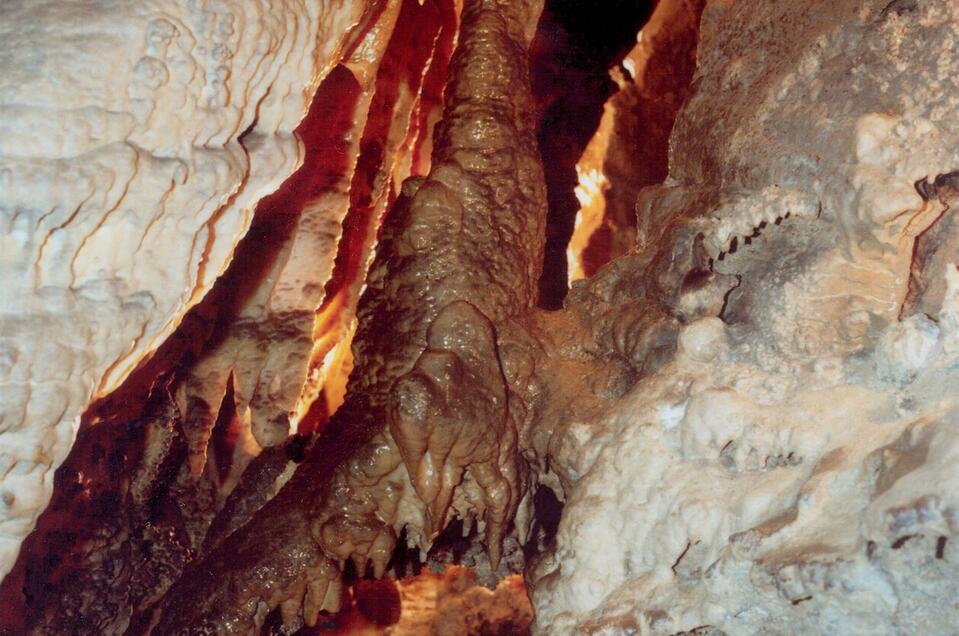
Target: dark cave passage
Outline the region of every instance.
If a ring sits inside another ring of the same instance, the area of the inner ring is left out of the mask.
[[[602,3],[602,10],[594,3],[581,0],[547,0],[530,53],[530,71],[533,94],[538,106],[538,142],[545,170],[549,213],[543,273],[540,280],[540,306],[547,309],[559,309],[568,291],[566,249],[572,234],[579,203],[573,193],[577,183],[576,163],[598,126],[605,102],[617,89],[609,74],[609,69],[620,62],[636,43],[636,35],[648,19],[654,5],[653,0],[612,0]]]

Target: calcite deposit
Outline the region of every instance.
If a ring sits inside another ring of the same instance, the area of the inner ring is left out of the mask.
[[[538,633],[948,633],[958,622],[955,606],[956,470],[956,293],[959,280],[952,216],[954,171],[959,167],[955,40],[959,32],[959,8],[950,3],[901,2],[772,3],[744,0],[707,6],[694,88],[672,132],[669,179],[639,198],[639,259],[678,239],[700,251],[708,269],[735,281],[716,311],[680,326],[675,358],[636,385],[601,416],[569,427],[585,450],[556,456],[555,470],[571,480],[554,550],[534,566],[531,578]],[[687,284],[700,285],[695,270]]]
[[[10,628],[30,633],[307,633],[352,610],[383,629],[450,634],[526,629],[530,609],[514,575],[522,570],[538,634],[950,633],[958,623],[959,453],[959,258],[954,209],[959,199],[959,5],[928,0],[732,1],[663,0],[620,72],[620,87],[582,161],[584,211],[570,254],[582,275],[556,312],[536,307],[547,229],[545,180],[526,60],[542,5],[536,0],[289,4],[259,16],[254,7],[193,2],[153,15],[146,4],[87,15],[78,5],[4,5],[0,106],[4,264],[2,426],[8,567],[49,491],[49,472],[67,452],[78,415],[93,396],[113,395],[90,410],[51,507],[1,592],[28,608]],[[31,49],[28,22],[64,32]],[[438,575],[419,572],[422,563],[471,565]],[[263,198],[302,161],[305,168],[274,195]],[[262,197],[250,235],[230,256]],[[53,93],[52,84],[73,88],[70,103]],[[372,579],[420,575],[399,585]],[[140,364],[176,328],[152,362]],[[124,52],[96,66],[102,51]]]
[[[268,7],[244,2],[190,2],[167,3],[4,2],[0,24],[0,257],[4,293],[0,313],[0,470],[3,477],[0,511],[0,576],[10,570],[22,540],[49,499],[53,472],[70,450],[82,411],[91,400],[108,394],[175,329],[187,310],[202,298],[229,262],[235,245],[249,227],[256,201],[276,188],[301,162],[303,149],[292,132],[306,112],[317,84],[330,70],[373,14],[362,2],[287,2]]]
[[[306,151],[299,171],[259,204],[249,235],[235,253],[235,262],[153,359],[119,392],[85,415],[82,442],[59,474],[60,492],[21,556],[17,577],[24,576],[23,591],[30,599],[26,621],[34,630],[55,633],[88,629],[92,624],[111,632],[138,624],[204,542],[231,530],[275,492],[292,471],[291,446],[257,456],[261,447],[284,442],[305,413],[296,411],[302,396],[323,388],[330,348],[348,331],[377,230],[394,187],[410,172],[429,168],[421,149],[430,135],[438,103],[436,77],[444,78],[457,19],[455,3],[420,4],[414,1],[384,3],[356,26],[336,65],[316,89],[312,107],[294,131]],[[25,617],[15,609],[0,617],[20,625]],[[173,500],[167,510],[143,502],[160,498]],[[8,584],[2,604],[10,607],[15,600]],[[126,432],[139,429],[146,449]],[[233,491],[248,464],[250,469],[242,488]],[[224,505],[230,509],[210,528],[214,516]],[[143,413],[139,401],[162,404]],[[167,421],[151,414],[159,409]],[[63,564],[54,572],[48,563]]]
[[[508,409],[506,379],[496,350],[495,327],[533,307],[542,255],[545,207],[541,168],[535,146],[524,56],[539,8],[527,4],[474,0],[464,3],[459,45],[451,62],[444,117],[436,133],[430,175],[408,181],[384,228],[359,310],[359,327],[353,345],[356,364],[345,401],[288,482],[248,523],[218,544],[168,592],[154,633],[171,634],[201,628],[247,633],[260,629],[270,611],[279,607],[285,626],[316,625],[320,612],[340,609],[341,569],[351,560],[357,573],[382,576],[404,529],[409,543],[425,551],[451,515],[482,521],[492,562],[498,562],[501,544],[523,490],[524,477],[518,454],[516,416]]]

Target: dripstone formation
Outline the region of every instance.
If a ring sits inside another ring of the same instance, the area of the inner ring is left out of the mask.
[[[522,571],[539,634],[947,633],[956,625],[959,452],[959,244],[953,212],[959,200],[958,7],[950,3],[838,0],[833,3],[663,0],[629,62],[644,75],[625,78],[583,161],[583,221],[570,256],[581,265],[561,310],[536,308],[547,220],[544,175],[551,163],[536,150],[536,105],[530,95],[527,56],[542,5],[529,1],[296,3],[286,21],[227,3],[187,3],[160,21],[147,6],[109,17],[143,39],[124,102],[69,108],[26,100],[27,58],[2,57],[0,121],[13,139],[43,110],[90,134],[15,146],[0,139],[0,211],[13,264],[36,278],[0,314],[0,359],[2,442],[36,437],[36,454],[10,459],[2,483],[7,570],[49,494],[48,472],[64,457],[74,432],[53,435],[95,396],[115,395],[91,408],[45,514],[1,591],[28,609],[9,624],[26,633],[309,633],[346,607],[352,582],[406,575],[408,562],[461,560],[486,584]],[[417,630],[479,632],[527,611],[505,588],[463,596]],[[188,230],[199,222],[206,247],[168,254],[188,284],[145,274],[158,268],[136,255],[162,249],[152,232]],[[151,194],[94,157],[124,155],[159,189],[135,215],[124,198]],[[193,126],[166,140],[153,126],[178,117],[172,103],[200,104]],[[268,126],[290,150],[268,170],[254,162]],[[248,237],[228,263],[257,199],[293,170],[302,153],[303,169],[259,208]],[[206,188],[196,162],[239,150],[234,164]],[[94,344],[65,359],[52,327]],[[4,11],[13,22],[43,11],[16,2]],[[226,63],[242,53],[263,57],[257,71]],[[627,138],[647,160],[630,179]],[[469,586],[454,567],[439,586],[445,590]],[[385,600],[370,616],[400,626]],[[207,74],[184,75],[186,49]],[[193,94],[176,83],[202,75],[207,82]],[[182,44],[187,22],[206,53]],[[81,46],[64,35],[47,55]],[[77,179],[57,178],[79,156]],[[635,199],[635,222],[624,217],[624,198]],[[39,182],[66,184],[40,199]],[[35,397],[62,385],[62,400]],[[226,108],[243,93],[255,106]],[[656,79],[659,60],[677,73]]]

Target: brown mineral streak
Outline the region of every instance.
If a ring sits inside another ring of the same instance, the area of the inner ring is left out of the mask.
[[[314,624],[320,609],[335,611],[339,606],[339,570],[349,557],[363,573],[371,559],[375,575],[382,575],[403,525],[413,525],[412,513],[403,518],[398,506],[410,481],[427,508],[420,527],[407,530],[424,548],[443,525],[456,487],[479,487],[478,509],[457,511],[484,518],[493,562],[522,488],[514,419],[508,416],[507,390],[497,351],[496,328],[533,307],[542,256],[545,216],[543,175],[535,144],[525,53],[541,6],[538,1],[472,0],[465,3],[459,45],[451,62],[444,117],[436,133],[431,174],[419,183],[408,182],[386,225],[359,309],[359,327],[354,344],[355,367],[345,400],[285,488],[246,525],[225,540],[180,579],[168,593],[154,634],[255,632],[268,610],[279,606],[286,624],[302,610],[306,624]]]

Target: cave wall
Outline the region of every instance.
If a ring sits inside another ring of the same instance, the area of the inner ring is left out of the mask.
[[[708,315],[681,325],[675,359],[638,383],[600,417],[567,426],[571,452],[554,455],[557,473],[567,473],[566,503],[553,552],[534,565],[531,580],[538,633],[898,633],[946,633],[955,626],[957,504],[955,487],[958,257],[950,234],[959,131],[954,111],[959,97],[953,77],[958,61],[950,45],[959,33],[959,10],[953,3],[899,2],[773,3],[741,0],[709,3],[703,17],[696,75],[672,134],[668,179],[640,193],[636,261],[652,260],[668,244],[670,259],[694,258],[684,285],[691,303],[716,277],[725,277],[726,294]],[[621,276],[611,266],[595,277]]]
[[[637,42],[619,63],[608,71],[619,89],[606,101],[597,128],[576,164],[578,180],[575,192],[579,207],[566,250],[569,281],[592,276],[605,264],[631,250],[635,243],[636,227],[635,201],[641,189],[664,182],[668,174],[669,139],[677,113],[684,103],[695,68],[701,15],[705,0],[665,0],[657,3],[654,11],[637,35]]]
[[[0,151],[3,297],[0,318],[1,401],[0,470],[4,475],[0,522],[0,575],[9,572],[21,543],[50,497],[53,471],[69,452],[86,404],[111,392],[174,331],[188,309],[201,299],[228,265],[237,242],[249,227],[257,201],[277,187],[303,160],[303,146],[292,133],[306,112],[315,89],[375,12],[357,2],[290,2],[270,7],[242,2],[187,2],[171,3],[5,2],[0,27]]]
[[[215,514],[228,504],[234,509],[252,506],[242,490],[228,499],[248,465],[258,479],[248,479],[245,488],[268,498],[288,477],[297,451],[282,444],[298,430],[306,436],[338,406],[349,365],[349,340],[359,294],[381,222],[403,179],[429,169],[429,140],[442,102],[442,89],[457,27],[458,3],[391,0],[365,7],[303,7],[327,14],[290,18],[305,23],[322,20],[323,29],[303,35],[314,37],[317,56],[327,49],[326,69],[299,62],[287,55],[285,74],[305,79],[298,96],[306,110],[286,134],[297,151],[294,175],[277,178],[257,203],[248,234],[238,236],[228,269],[183,317],[174,333],[118,387],[85,412],[79,425],[80,439],[56,474],[54,499],[20,553],[15,569],[0,587],[0,626],[34,631],[113,632],[138,623],[200,548],[207,534],[230,531],[238,516],[207,532]],[[175,207],[168,223],[192,209]],[[116,251],[137,248],[117,238]],[[153,281],[162,293],[169,293],[168,281]],[[268,23],[266,16],[255,15],[246,20]],[[55,486],[51,469],[45,487]],[[215,16],[224,7],[207,7]],[[336,11],[349,13],[335,22]],[[211,194],[201,183],[199,194]]]

